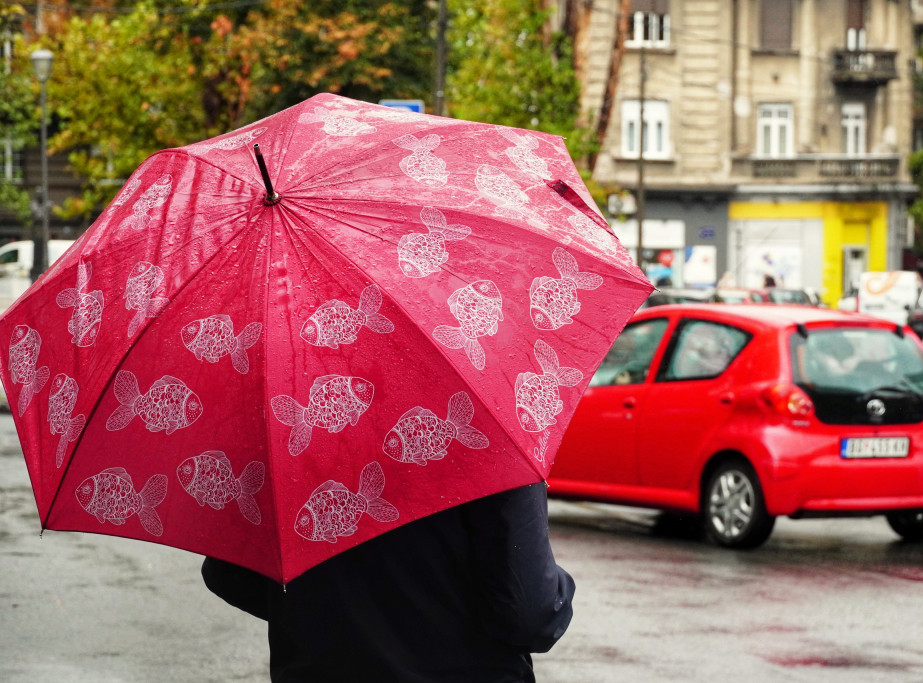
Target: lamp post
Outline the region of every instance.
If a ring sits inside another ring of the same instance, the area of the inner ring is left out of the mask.
[[[41,85],[41,142],[40,146],[41,174],[41,195],[39,204],[41,215],[41,225],[33,228],[33,241],[34,247],[31,277],[33,283],[48,267],[49,213],[50,208],[48,182],[47,139],[47,99],[46,84],[50,75],[54,54],[48,49],[39,49],[31,52],[31,58],[34,75]]]

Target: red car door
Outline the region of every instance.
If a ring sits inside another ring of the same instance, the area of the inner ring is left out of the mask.
[[[689,492],[696,496],[698,488],[697,475],[702,449],[717,428],[726,422],[733,409],[733,388],[727,368],[751,338],[751,333],[732,326],[709,320],[684,319],[676,327],[658,372],[645,397],[645,408],[637,415],[635,440],[640,483],[644,486],[669,491],[686,491],[687,504]]]
[[[637,416],[645,403],[653,361],[661,347],[668,321],[666,316],[634,322],[625,328],[600,366],[583,396],[568,428],[553,467],[552,479],[581,482],[581,489],[587,485],[637,484],[635,435]]]

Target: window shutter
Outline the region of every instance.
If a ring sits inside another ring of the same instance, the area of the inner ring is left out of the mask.
[[[847,29],[861,29],[865,27],[866,5],[866,0],[848,0],[847,5]]]
[[[761,0],[760,22],[761,47],[765,49],[778,49],[783,50],[791,48],[792,38],[792,0]]]
[[[648,12],[660,15],[665,15],[669,14],[669,0],[632,0],[631,9],[631,13],[642,12]]]

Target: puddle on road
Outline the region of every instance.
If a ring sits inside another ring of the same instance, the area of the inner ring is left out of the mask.
[[[797,656],[784,656],[762,657],[769,663],[788,668],[812,668],[863,669],[882,671],[906,671],[918,668],[913,664],[899,661],[860,657],[856,656],[835,655],[829,656],[821,655]]]

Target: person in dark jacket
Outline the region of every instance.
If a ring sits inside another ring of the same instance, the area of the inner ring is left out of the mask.
[[[208,588],[230,604],[268,622],[271,678],[274,683],[316,682],[383,683],[515,683],[535,681],[530,653],[547,652],[564,633],[572,618],[573,578],[554,561],[548,535],[546,485],[538,483],[482,498],[415,521],[355,547],[316,566],[283,587],[259,574],[209,557],[201,569]]]

